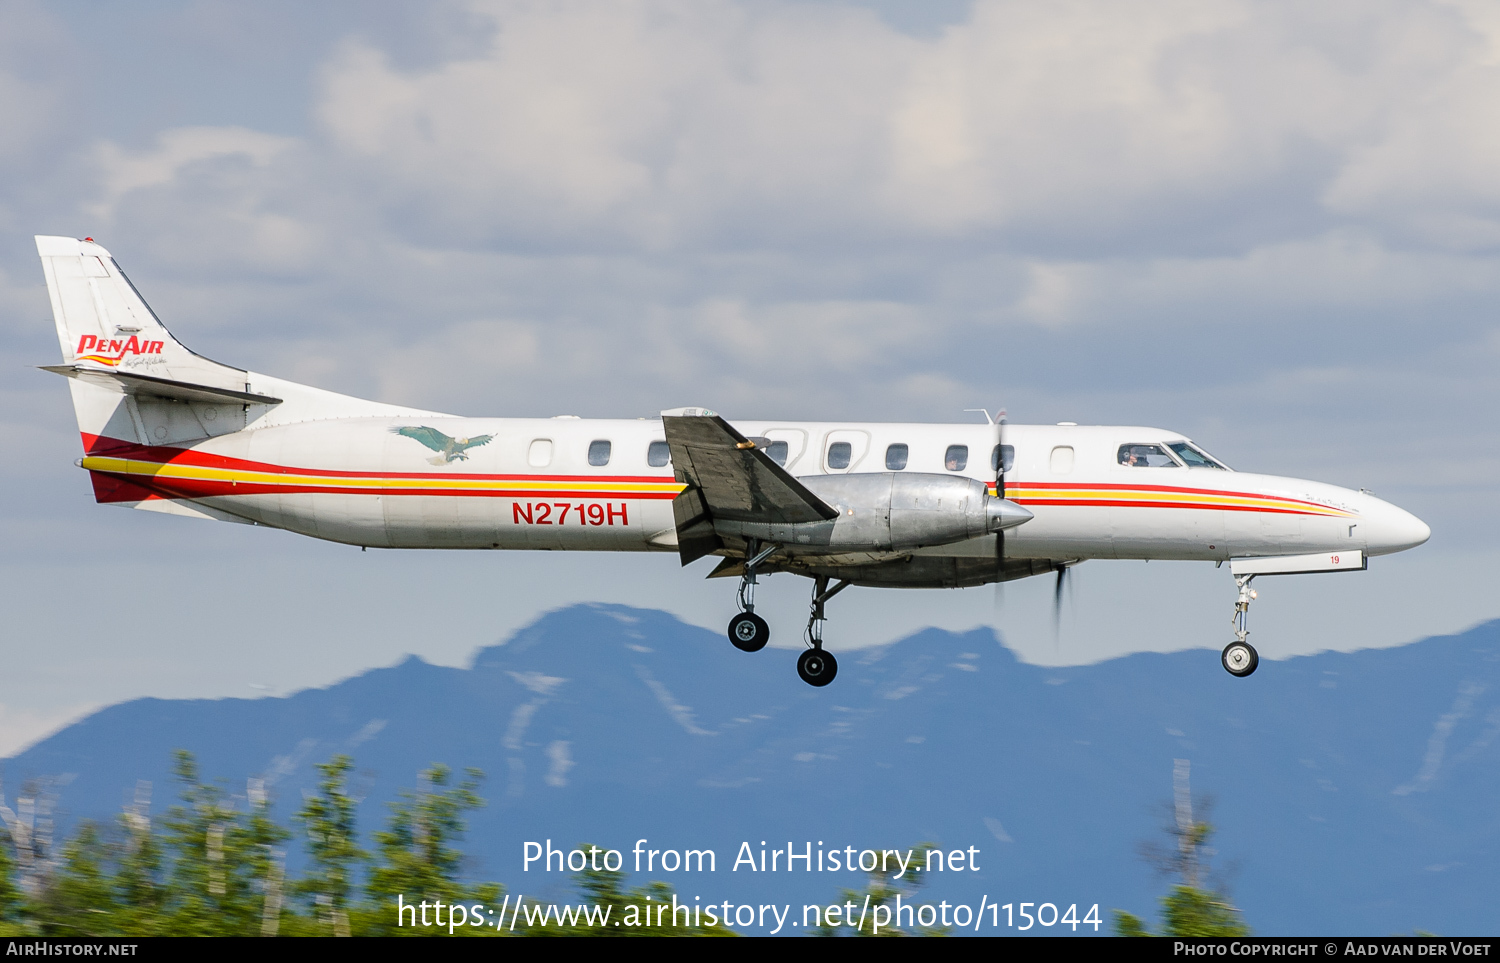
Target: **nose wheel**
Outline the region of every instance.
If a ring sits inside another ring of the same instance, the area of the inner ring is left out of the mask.
[[[1258,655],[1255,649],[1248,642],[1236,641],[1226,646],[1221,655],[1221,661],[1225,669],[1231,674],[1237,677],[1245,677],[1253,674],[1258,666]]]

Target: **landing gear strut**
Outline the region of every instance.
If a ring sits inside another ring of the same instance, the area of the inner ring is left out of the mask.
[[[752,652],[762,649],[769,640],[769,627],[765,620],[754,613],[754,597],[757,581],[756,572],[759,565],[780,547],[773,544],[761,550],[757,539],[749,542],[745,572],[738,591],[738,604],[741,611],[729,623],[727,634],[732,644],[741,651]]]
[[[1251,676],[1258,666],[1258,653],[1247,641],[1248,634],[1247,621],[1249,604],[1258,596],[1249,586],[1255,575],[1244,575],[1236,578],[1238,596],[1232,621],[1235,627],[1236,640],[1225,647],[1221,655],[1221,662],[1229,673],[1237,677]]]
[[[823,650],[822,631],[826,618],[824,606],[827,601],[852,583],[847,580],[841,581],[830,590],[828,586],[829,576],[815,576],[811,611],[805,635],[805,639],[810,648],[799,656],[797,664],[798,673],[802,680],[816,687],[827,686],[837,674],[837,661],[833,655]]]

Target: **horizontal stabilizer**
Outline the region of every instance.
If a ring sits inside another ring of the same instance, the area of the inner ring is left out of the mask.
[[[103,370],[77,365],[59,365],[55,366],[40,366],[43,370],[121,391],[126,394],[142,395],[184,401],[217,404],[228,403],[262,405],[278,405],[283,402],[280,398],[222,387],[202,385],[115,370]]]

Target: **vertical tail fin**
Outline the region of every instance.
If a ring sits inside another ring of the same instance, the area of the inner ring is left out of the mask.
[[[245,371],[200,357],[179,343],[158,319],[106,250],[91,239],[39,236],[35,239],[42,262],[65,363],[87,370],[112,370],[207,387],[245,391]]]

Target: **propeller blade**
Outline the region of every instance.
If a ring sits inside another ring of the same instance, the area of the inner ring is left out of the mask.
[[[995,416],[996,442],[993,455],[995,474],[995,485],[996,497],[1003,500],[1006,496],[1004,454],[1004,428],[1007,418],[1007,412],[1002,407]],[[996,534],[996,550],[997,584],[1003,575],[1005,532],[1002,528]]]

